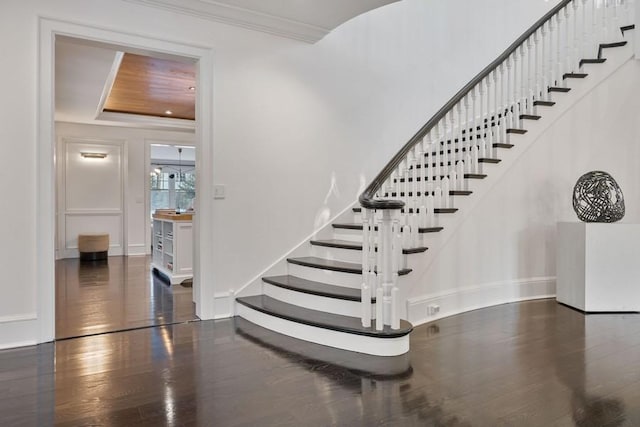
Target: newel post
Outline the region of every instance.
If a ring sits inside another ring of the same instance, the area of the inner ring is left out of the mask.
[[[382,330],[385,326],[389,326],[393,329],[400,329],[400,319],[397,281],[402,252],[402,245],[400,215],[400,209],[382,209],[378,211],[369,209],[363,209],[363,275],[361,292],[362,306],[362,325],[369,328],[374,318],[376,330]],[[376,310],[373,314],[371,299],[374,295],[376,299]]]

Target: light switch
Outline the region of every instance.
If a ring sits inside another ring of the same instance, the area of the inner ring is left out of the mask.
[[[221,184],[218,184],[214,185],[214,199],[225,199],[226,195],[226,192],[225,185]]]

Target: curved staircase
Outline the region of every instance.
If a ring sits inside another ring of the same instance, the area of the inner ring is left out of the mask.
[[[412,325],[405,320],[408,311],[403,286],[410,279],[412,262],[424,262],[433,235],[445,233],[469,204],[488,177],[499,177],[505,164],[510,164],[565,111],[634,55],[628,42],[633,14],[630,1],[564,0],[536,23],[498,58],[452,98],[397,154],[360,197],[360,204],[344,214],[326,230],[324,239],[310,239],[306,255],[286,258],[287,274],[262,277],[262,294],[236,297],[236,314],[251,322],[288,336],[332,347],[379,356],[395,356],[407,353]]]

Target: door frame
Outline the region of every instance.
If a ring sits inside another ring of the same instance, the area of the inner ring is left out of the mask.
[[[58,36],[65,36],[124,47],[129,51],[143,54],[151,52],[194,59],[196,63],[197,90],[196,95],[196,171],[198,178],[196,185],[196,214],[194,218],[194,231],[198,236],[194,254],[194,280],[193,289],[197,316],[204,320],[214,318],[213,235],[213,74],[214,56],[211,48],[134,34],[129,32],[46,18],[39,17],[38,105],[36,153],[37,173],[36,183],[37,217],[36,231],[37,247],[37,309],[38,343],[52,341],[55,337],[55,260],[56,164],[57,160],[55,128],[55,41]]]

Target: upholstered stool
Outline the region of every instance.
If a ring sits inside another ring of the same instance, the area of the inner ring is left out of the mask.
[[[108,258],[109,240],[109,234],[103,233],[96,233],[94,234],[82,234],[78,235],[78,247],[81,261],[90,261],[105,260]]]

